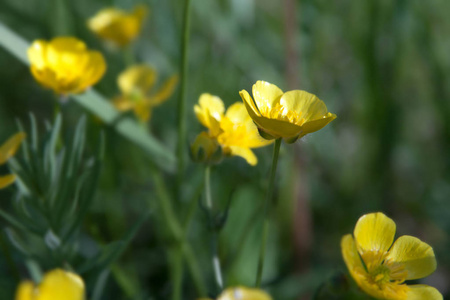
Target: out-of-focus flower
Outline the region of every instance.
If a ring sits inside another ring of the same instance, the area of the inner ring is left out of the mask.
[[[353,233],[345,235],[341,241],[341,249],[344,260],[350,273],[360,288],[373,297],[380,299],[409,300],[417,299],[438,300],[443,299],[442,295],[435,288],[423,284],[407,285],[404,280],[413,280],[425,277],[432,273],[436,268],[436,259],[432,248],[417,238],[410,236],[401,236],[394,242],[396,227],[394,221],[383,214],[378,212],[365,215],[358,220]]]
[[[88,27],[95,33],[102,38],[119,46],[124,46],[130,43],[140,32],[144,19],[148,12],[146,5],[137,5],[131,13],[115,8],[106,8],[100,11],[93,17],[88,20]]]
[[[204,93],[199,97],[199,104],[194,106],[194,111],[200,123],[209,129],[208,134],[210,137],[216,139],[221,146],[225,155],[239,156],[243,158],[251,165],[257,165],[257,158],[251,149],[265,146],[271,143],[271,141],[265,140],[259,136],[257,128],[248,114],[243,104],[238,102],[230,106],[225,113],[225,108],[222,101],[219,97]]]
[[[58,94],[64,95],[81,93],[99,81],[105,72],[106,68],[105,60],[100,52],[88,50],[84,42],[73,37],[56,37],[49,42],[42,40],[38,40],[34,41],[28,50],[28,56],[31,66],[31,71],[34,77],[42,86],[52,89]]]
[[[81,277],[74,273],[65,271],[61,269],[55,269],[45,274],[40,284],[37,285],[30,281],[24,281],[19,286],[16,293],[16,300],[58,300],[62,299],[67,300],[83,300],[84,298],[85,290],[84,283]]]
[[[5,164],[8,160],[10,158],[15,155],[15,154],[25,137],[25,133],[19,132],[10,138],[3,144],[0,147],[0,165]],[[14,182],[17,177],[13,174],[8,174],[10,175],[0,176],[0,190],[8,186]]]
[[[259,289],[255,289],[243,287],[235,287],[233,288],[229,288],[222,292],[217,299],[218,300],[272,300],[272,298],[265,292]],[[210,300],[212,299],[202,298],[200,299],[196,299],[199,300]]]
[[[123,111],[133,110],[138,118],[143,122],[147,122],[150,118],[153,107],[160,105],[172,95],[178,82],[178,76],[174,75],[167,80],[158,90],[153,91],[157,78],[157,74],[156,70],[149,66],[145,65],[136,65],[127,69],[118,76],[118,85],[122,95],[113,100],[115,106],[118,110]]]
[[[195,162],[218,163],[222,159],[222,155],[221,148],[218,143],[216,138],[212,138],[207,132],[201,132],[196,138],[194,142],[192,143],[191,148],[191,152],[192,158]]]
[[[264,81],[257,81],[253,86],[253,99],[246,90],[240,91],[240,95],[246,107],[249,114],[256,124],[262,136],[267,139],[274,139],[283,138],[287,143],[292,143],[309,133],[314,132],[322,128],[337,117],[336,115],[328,112],[325,104],[314,95],[305,91],[297,90],[289,91],[285,93],[275,85],[269,83]]]

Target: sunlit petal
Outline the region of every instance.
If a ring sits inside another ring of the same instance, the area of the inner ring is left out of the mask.
[[[21,132],[19,132],[11,137],[4,143],[0,146],[0,165],[5,163],[8,159],[15,155],[16,152],[22,142],[25,138],[26,137],[25,133]]]
[[[263,291],[259,289],[254,289],[242,287],[237,287],[233,288],[229,288],[224,291],[218,298],[217,300],[271,300],[272,298],[268,294]]]
[[[30,281],[23,281],[19,286],[16,292],[15,300],[33,300],[34,298],[34,294],[35,287],[34,283]]]
[[[46,273],[38,287],[39,291],[36,296],[34,300],[54,300],[58,299],[71,300],[83,300],[85,287],[82,279],[76,274],[59,269],[56,269],[47,273]]]
[[[253,85],[252,92],[257,109],[260,111],[266,108],[270,109],[269,110],[279,102],[281,97],[283,94],[282,90],[277,87],[277,86],[267,82],[263,81],[258,81]]]
[[[370,251],[380,253],[386,252],[391,246],[394,240],[396,228],[394,221],[382,213],[377,213],[365,214],[358,221],[354,230],[354,235],[358,249],[361,251]]]
[[[443,298],[442,294],[436,289],[433,287],[426,285],[420,284],[418,285],[409,285],[409,290],[407,294],[407,300],[442,300]]]

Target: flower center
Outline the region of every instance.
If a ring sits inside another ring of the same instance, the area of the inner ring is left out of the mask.
[[[407,272],[404,267],[404,266],[388,259],[386,260],[387,252],[382,253],[378,251],[365,251],[361,256],[366,266],[369,276],[369,280],[374,284],[381,288],[388,284],[402,284],[405,280],[407,276]]]
[[[279,103],[277,103],[274,107],[270,108],[267,106],[263,106],[265,107],[258,108],[262,116],[263,116],[270,119],[274,119],[282,121],[285,121],[300,126],[304,124],[306,120],[305,118],[301,117],[303,114],[301,111],[299,115],[296,111],[289,110],[284,106]]]

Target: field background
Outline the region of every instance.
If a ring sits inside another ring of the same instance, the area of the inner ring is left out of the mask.
[[[220,96],[227,106],[240,100],[238,92],[243,89],[250,90],[255,80],[267,80],[285,90],[304,89],[317,95],[338,118],[325,128],[291,145],[282,145],[278,177],[278,207],[273,211],[266,267],[263,284],[276,300],[309,299],[320,285],[346,289],[346,282],[339,274],[346,271],[340,252],[340,238],[351,232],[357,219],[367,212],[382,211],[396,221],[398,234],[415,235],[433,246],[438,262],[437,272],[420,282],[435,286],[450,300],[450,17],[450,2],[444,0],[412,1],[240,0],[192,0],[192,15],[187,94],[187,146],[202,129],[192,110],[201,93],[208,92]],[[103,168],[95,200],[83,225],[83,233],[90,242],[80,244],[88,254],[93,244],[102,245],[121,238],[143,212],[149,210],[150,216],[119,260],[113,264],[101,299],[167,299],[172,289],[167,265],[168,247],[153,199],[155,194],[148,170],[148,155],[73,102],[69,102],[63,109],[63,133],[69,138],[79,117],[87,113],[87,155],[92,152],[100,131],[106,135],[106,150]],[[146,3],[151,10],[140,37],[131,47],[137,61],[155,65],[163,79],[179,71],[183,1],[79,0],[1,0],[0,5],[0,21],[29,41],[63,35],[76,36],[105,55],[108,67],[106,75],[94,88],[108,99],[118,95],[116,77],[126,67],[122,52],[107,47],[86,27],[86,20],[102,8],[113,5],[127,10],[137,3]],[[228,219],[220,235],[219,253],[223,263],[226,285],[253,285],[262,219],[258,209],[264,198],[270,164],[271,147],[255,150],[260,163],[254,168],[234,156],[212,170],[213,197],[219,212],[232,200]],[[53,120],[54,94],[42,88],[32,79],[28,67],[0,48],[0,142],[17,131],[15,118],[29,125],[29,113],[34,113],[43,131],[45,120]],[[28,276],[22,255],[13,249],[3,229],[0,262],[0,290],[2,299],[11,299],[19,280]],[[209,257],[209,241],[205,217],[200,208],[195,208],[194,219],[189,229],[189,238],[208,286],[215,290]],[[176,141],[176,105],[179,89],[167,102],[156,108],[151,123],[151,133],[175,153]],[[192,195],[201,181],[203,168],[188,161],[186,182],[182,194]],[[14,193],[14,188],[0,191],[0,207],[8,212]],[[185,270],[182,299],[195,299],[189,275]],[[175,212],[183,219],[189,206],[185,199],[175,199]],[[173,173],[166,173],[165,178],[172,190]],[[8,252],[12,255],[13,265],[4,258]],[[7,228],[5,221],[0,220],[0,227]]]

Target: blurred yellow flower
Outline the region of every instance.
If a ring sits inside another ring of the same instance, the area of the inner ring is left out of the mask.
[[[31,66],[31,71],[35,79],[43,86],[49,88],[62,95],[81,93],[99,81],[107,68],[103,56],[100,52],[88,50],[84,42],[73,37],[56,37],[49,42],[42,40],[37,40],[32,43],[28,50],[28,56]]]
[[[229,288],[222,292],[222,294],[216,299],[219,300],[272,300],[272,298],[268,294],[263,291],[259,289],[255,289],[243,287],[235,287],[233,288]],[[196,299],[199,300],[211,300],[206,298],[202,298],[200,299]]]
[[[305,91],[297,90],[289,91],[285,93],[275,85],[269,83],[264,81],[257,81],[253,86],[253,99],[246,90],[240,91],[240,95],[245,105],[250,116],[255,122],[259,129],[261,136],[267,139],[274,139],[283,138],[287,143],[292,143],[305,135],[316,131],[322,128],[337,117],[336,115],[328,112],[325,104],[314,95]]]
[[[243,158],[251,165],[257,165],[257,158],[251,149],[265,146],[271,143],[271,141],[265,140],[259,136],[257,128],[248,114],[244,105],[240,102],[235,103],[229,107],[225,114],[225,108],[222,101],[219,97],[204,93],[199,97],[199,104],[194,106],[194,111],[200,123],[209,129],[208,133],[211,138],[215,138],[222,147],[224,154],[228,155],[239,156]]]
[[[157,74],[156,70],[149,66],[145,65],[136,65],[127,69],[118,76],[118,85],[122,95],[113,100],[115,106],[118,110],[123,111],[133,110],[138,118],[143,122],[147,122],[150,118],[153,107],[160,105],[172,95],[178,82],[178,76],[174,75],[167,80],[161,87],[160,89],[154,92],[150,91],[154,88],[157,78]]]
[[[81,277],[74,273],[65,271],[61,269],[55,269],[45,274],[39,286],[30,281],[25,281],[20,284],[16,292],[16,296],[15,300],[83,300],[84,298],[85,290],[84,283]]]
[[[93,17],[88,20],[88,27],[95,33],[102,38],[119,46],[124,46],[130,43],[140,32],[144,19],[147,14],[148,10],[145,5],[137,5],[131,13],[115,8],[107,8],[100,11]]]
[[[383,214],[378,212],[365,215],[358,220],[353,233],[345,235],[341,241],[341,249],[344,260],[350,273],[360,288],[371,296],[379,299],[408,300],[419,299],[436,300],[443,299],[442,295],[434,288],[425,284],[407,285],[404,280],[413,280],[425,277],[432,273],[436,268],[436,259],[432,248],[417,238],[410,236],[401,236],[394,242],[396,227],[394,221]]]
[[[0,147],[0,166],[6,163],[8,159],[15,155],[15,154],[25,137],[25,133],[19,132],[10,138],[3,144]],[[0,176],[0,190],[8,186],[14,182],[17,177],[13,174],[8,174],[10,175]]]

